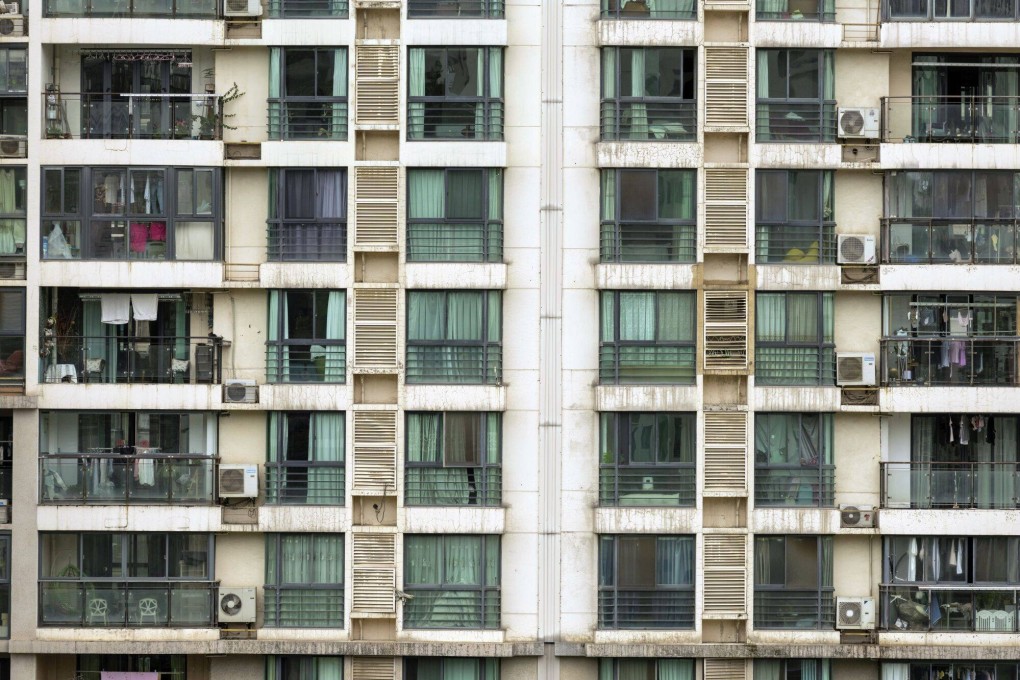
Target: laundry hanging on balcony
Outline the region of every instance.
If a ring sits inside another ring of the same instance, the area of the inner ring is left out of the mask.
[[[130,304],[130,295],[119,293],[108,293],[100,295],[101,309],[101,320],[102,324],[119,325],[127,324],[129,320]]]

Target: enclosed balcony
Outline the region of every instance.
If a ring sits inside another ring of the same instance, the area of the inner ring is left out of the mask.
[[[882,133],[882,141],[888,142],[959,143],[974,143],[991,144],[1018,143],[1017,119],[1020,112],[1020,96],[989,96],[973,95],[969,96],[900,96],[883,98],[883,120],[887,121]]]
[[[882,221],[882,262],[886,264],[962,264],[1007,265],[1017,264],[1017,222],[1009,218],[1002,219],[992,218],[978,222],[967,218],[956,220],[922,217],[913,219],[886,219]]]
[[[504,0],[408,0],[408,18],[419,19],[493,19],[504,18]]]
[[[213,94],[149,94],[83,92],[59,94],[60,100],[69,112],[63,125],[50,125],[50,119],[44,120],[44,132],[47,138],[180,140],[218,140],[222,138],[222,96]],[[46,103],[52,95],[48,94],[43,96]],[[49,115],[44,105],[44,117]]]
[[[43,0],[43,16],[55,18],[168,18],[191,19],[217,19],[219,3],[214,0]]]

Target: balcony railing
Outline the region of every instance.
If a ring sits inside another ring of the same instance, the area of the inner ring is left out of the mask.
[[[693,345],[638,345],[602,343],[599,352],[599,374],[601,384],[693,384],[695,380],[695,349]]]
[[[882,224],[882,262],[888,264],[1017,264],[1017,223],[1011,219],[976,223],[964,220],[909,220],[883,219]]]
[[[495,629],[500,626],[500,590],[491,588],[471,590],[421,589],[405,586],[404,590],[414,598],[406,601],[403,607],[403,623],[405,628],[442,628]]]
[[[345,504],[345,470],[344,463],[288,462],[286,463],[265,463],[266,487],[266,503],[282,505],[324,505],[341,506]]]
[[[437,384],[497,384],[501,381],[502,371],[502,347],[496,344],[474,345],[439,344],[433,345],[413,344],[408,340],[406,370],[406,383]]]
[[[268,101],[268,122],[269,138],[274,140],[346,140],[348,132],[348,104],[346,100],[332,100],[326,101],[289,99],[284,101],[272,100]]]
[[[775,264],[834,264],[836,260],[836,248],[835,224],[822,225],[818,224],[808,226],[784,224],[775,225],[760,224],[756,226],[756,261],[760,263]]]
[[[444,19],[455,18],[504,18],[504,0],[407,0],[408,18],[440,18]]]
[[[501,262],[503,254],[503,228],[500,222],[477,223],[454,222],[439,224],[427,224],[408,222],[407,227],[407,262]]]
[[[162,454],[122,455],[111,453],[75,453],[44,456],[39,459],[40,498],[42,504],[94,504],[98,505],[153,504],[211,505],[215,502],[214,483],[217,459],[208,456],[181,454]]]
[[[835,610],[832,590],[755,590],[754,594],[754,627],[760,629],[833,629],[835,621]]]
[[[1019,384],[1017,372],[1018,337],[959,337],[953,336],[921,338],[897,336],[881,338],[882,360],[882,384],[888,386],[972,385],[991,386],[1015,386]]]
[[[218,3],[213,0],[44,0],[43,9],[44,16],[55,18],[65,17],[74,18],[86,17],[97,18],[173,18],[196,19],[216,19],[218,12]]]
[[[312,628],[342,628],[344,621],[344,585],[329,585],[293,587],[264,586],[264,626],[269,627]]]
[[[892,631],[924,632],[931,631],[956,632],[1017,632],[1017,585],[975,587],[971,586],[946,584],[934,585],[885,584],[880,586],[882,605],[882,628]]]
[[[603,465],[600,469],[599,488],[600,505],[605,507],[614,506],[653,506],[690,507],[694,505],[695,495],[696,469],[692,463],[685,465],[665,465],[643,466],[638,465],[618,466]]]
[[[278,223],[270,222],[268,226],[268,260],[273,261],[313,261],[344,262],[347,258],[347,223],[321,224],[312,223],[298,224],[288,222]]]
[[[196,581],[116,582],[96,580],[87,582],[65,581],[42,581],[39,585],[39,623],[44,626],[102,627],[209,627],[215,624],[214,603],[218,583]]]
[[[419,467],[409,465],[405,470],[405,506],[475,506],[490,507],[499,506],[502,501],[502,470],[498,467]]]
[[[1012,462],[881,462],[882,475],[881,479],[882,507],[923,509],[944,508],[1014,509],[1020,507],[1020,464]]]
[[[346,379],[346,348],[343,340],[283,340],[267,343],[266,378],[269,383],[344,383]]]
[[[693,224],[624,224],[612,222],[604,222],[601,226],[600,258],[602,262],[665,262],[692,263],[696,260],[697,240],[697,227]]]
[[[407,115],[408,139],[413,140],[443,139],[452,140],[482,140],[499,141],[503,139],[504,127],[504,111],[503,102],[498,100],[470,101],[452,101],[439,97],[416,97],[409,97],[409,106]]]
[[[603,140],[637,141],[641,140],[664,141],[695,141],[697,129],[697,102],[673,97],[654,98],[648,97],[639,100],[615,99],[604,99],[601,104],[601,136]]]
[[[815,0],[805,3],[798,3],[797,8],[791,11],[786,4],[780,5],[786,9],[779,11],[771,8],[765,9],[763,0],[757,0],[756,7],[756,21],[794,21],[817,22],[835,22],[835,16],[834,3],[830,0]]]
[[[758,100],[756,108],[756,136],[758,142],[834,142],[836,137],[836,102],[830,101],[797,102],[785,100]]]
[[[665,587],[652,588],[645,590],[632,590],[609,587],[601,587],[598,594],[598,624],[600,628],[609,629],[688,629],[694,627],[694,590],[670,590]]]
[[[835,373],[834,347],[800,347],[760,346],[755,348],[755,361],[756,383],[762,385],[791,386],[835,385]]]
[[[128,337],[106,336],[101,337],[59,336],[54,341],[55,354],[51,351],[48,363],[41,368],[40,381],[48,383],[119,383],[212,384],[221,382],[221,370],[222,344],[209,336],[197,337]]]
[[[602,19],[643,20],[693,20],[697,18],[697,9],[694,3],[690,3],[690,8],[684,9],[679,9],[680,3],[674,3],[674,7],[660,8],[658,3],[653,3],[651,7],[646,0],[602,0],[601,15]]]
[[[222,96],[212,94],[157,94],[65,93],[61,92],[59,105],[64,113],[63,125],[54,125],[52,120],[44,119],[42,128],[45,136],[49,138],[115,139],[218,140],[222,138]],[[45,100],[53,94],[46,94],[44,98],[44,112],[49,110]]]
[[[986,96],[970,95],[952,97],[946,96],[907,96],[883,98],[883,120],[882,141],[890,142],[959,143],[1018,143],[1018,122],[1020,114],[1020,96]]]
[[[769,465],[755,467],[755,506],[808,507],[832,507],[834,503],[834,465]]]
[[[267,4],[267,17],[272,18],[298,19],[317,18],[347,18],[349,14],[348,0],[269,0]]]

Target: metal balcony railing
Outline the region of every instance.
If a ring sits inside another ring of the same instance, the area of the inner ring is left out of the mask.
[[[277,140],[346,140],[348,132],[348,104],[346,99],[305,99],[299,100],[268,100],[268,121],[269,139]]]
[[[655,2],[651,5],[645,0],[602,0],[601,18],[606,19],[637,20],[693,20],[697,18],[696,4],[692,3],[690,9],[666,8],[659,8]]]
[[[138,455],[123,455],[108,453],[79,453],[47,455],[39,458],[40,504],[90,504],[101,505],[152,504],[211,505],[215,503],[214,489],[217,458],[202,455],[145,453]]]
[[[445,19],[454,18],[484,18],[491,19],[504,18],[504,0],[407,0],[408,18],[441,18]]]
[[[953,336],[918,338],[906,336],[881,338],[881,384],[888,386],[917,386],[948,385],[1015,386],[1019,384],[1017,372],[1017,359],[1020,337],[962,337]]]
[[[90,581],[40,581],[39,586],[39,623],[43,626],[102,627],[209,627],[215,624],[214,603],[218,583],[203,581],[144,581],[114,582],[94,580]]]
[[[835,360],[833,347],[792,347],[755,345],[755,362],[756,382],[761,385],[794,386],[835,385]]]
[[[761,142],[795,142],[835,142],[837,129],[836,120],[836,101],[826,101],[798,102],[786,100],[771,100],[759,99],[756,108],[756,141]]]
[[[501,262],[503,254],[503,227],[501,222],[452,222],[431,224],[407,222],[407,262]]]
[[[835,604],[832,590],[794,590],[790,589],[774,590],[760,590],[756,588],[754,595],[754,627],[761,629],[833,629],[835,621]]]
[[[881,462],[881,488],[882,508],[945,509],[970,508],[989,509],[1014,509],[1020,507],[1020,464],[1012,462]]]
[[[500,624],[501,593],[498,588],[482,588],[471,590],[441,589],[421,589],[405,585],[404,591],[414,596],[403,604],[403,623],[405,628],[448,628],[497,629]]]
[[[695,380],[695,347],[691,345],[659,345],[651,343],[645,345],[602,343],[599,352],[599,374],[601,384],[693,384]]]
[[[600,505],[605,507],[612,506],[646,506],[693,507],[695,499],[696,470],[694,463],[684,465],[634,465],[620,466],[604,465],[600,467],[599,488]]]
[[[335,463],[306,462],[265,463],[266,503],[281,505],[324,505],[341,506],[345,504],[345,468],[343,461]]]
[[[692,263],[696,261],[697,247],[697,226],[693,224],[665,224],[604,222],[601,226],[600,258],[602,262],[661,262]]]
[[[502,371],[502,347],[497,344],[474,345],[462,344],[421,344],[417,341],[407,341],[406,382],[428,384],[497,384],[501,381]]]
[[[344,340],[282,340],[267,343],[266,380],[271,383],[344,383],[346,379],[346,349]]]
[[[1017,264],[1017,223],[1012,219],[982,221],[978,223],[968,220],[895,219],[882,219],[882,263],[890,264]]]
[[[1020,96],[990,96],[968,95],[964,96],[903,96],[882,98],[883,114],[882,141],[891,142],[957,143],[1014,144],[1019,141]]]
[[[76,18],[86,17],[97,18],[172,18],[195,19],[217,19],[219,4],[214,0],[44,0],[43,13],[44,17],[59,18],[63,17]]]
[[[466,101],[451,100],[441,97],[431,97],[411,96],[409,100],[409,106],[407,116],[408,139],[413,140],[444,139],[451,140],[479,140],[502,141],[504,132],[504,111],[503,102],[498,100]]]
[[[834,465],[760,465],[755,467],[755,506],[788,507],[832,507],[834,503]]]
[[[757,224],[756,229],[756,261],[760,263],[775,264],[835,264],[837,242],[834,224],[823,225]]]
[[[499,506],[502,501],[502,470],[498,467],[422,467],[409,464],[405,469],[405,506],[475,506],[492,507]]]
[[[209,336],[197,337],[158,336],[132,337],[105,336],[101,337],[61,336],[53,340],[54,350],[40,370],[40,381],[48,383],[116,383],[217,384],[221,382],[222,344]]]
[[[611,629],[688,629],[694,627],[694,596],[693,589],[681,590],[671,590],[663,586],[641,590],[606,587],[600,587],[598,595],[598,624],[600,628]]]
[[[344,584],[325,584],[317,586],[305,585],[296,587],[264,585],[264,627],[318,628],[342,628],[344,621]]]
[[[647,97],[639,99],[622,98],[601,100],[601,136],[603,140],[637,141],[641,140],[664,141],[695,141],[697,130],[697,102],[676,97]]]
[[[882,611],[882,628],[892,631],[921,632],[933,631],[952,632],[1017,632],[1017,595],[1018,587],[1014,584],[975,586],[959,584],[918,585],[908,584],[882,584],[880,588]]]
[[[317,18],[347,18],[349,14],[349,4],[347,0],[268,0],[267,7],[267,17],[272,18],[296,19]]]
[[[347,223],[322,224],[318,223],[296,223],[286,221],[268,223],[267,244],[268,260],[273,261],[299,261],[310,262],[314,261],[343,262],[347,260]]]
[[[52,120],[44,119],[42,129],[46,138],[214,140],[222,139],[222,96],[213,94],[140,94],[118,93],[62,93],[60,105],[65,113],[62,125],[55,125]],[[44,114],[47,109],[46,100],[52,93],[44,95]]]

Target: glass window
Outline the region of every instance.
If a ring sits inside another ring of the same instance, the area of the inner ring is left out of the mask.
[[[757,121],[756,136],[758,142],[835,142],[836,114],[834,88],[834,54],[832,50],[792,49],[758,49],[757,54]]]
[[[6,383],[23,384],[24,380],[25,314],[25,290],[17,288],[0,289],[0,384]]]
[[[501,480],[500,455],[502,430],[500,413],[470,412],[407,412],[406,417],[406,445],[405,504],[410,505],[470,505],[495,506],[501,504]]]
[[[488,18],[493,19],[504,18],[504,0],[408,0],[408,17],[418,19],[438,18],[445,19],[465,18],[469,19]]]
[[[347,261],[347,170],[342,168],[272,168],[269,173],[268,257],[272,261]]]
[[[756,20],[761,21],[777,21],[798,20],[831,22],[835,20],[835,5],[834,0],[810,0],[806,1],[774,0],[757,0],[756,9]]]
[[[0,94],[21,93],[27,93],[27,50],[23,48],[6,47],[0,50]]]
[[[10,626],[11,604],[10,598],[11,586],[11,534],[0,534],[0,638],[6,639],[10,637]]]
[[[348,69],[346,48],[276,48],[270,50],[269,106],[269,137],[274,140],[303,139],[347,140],[347,93]],[[321,0],[304,0],[312,3]]]
[[[697,254],[696,197],[697,172],[690,170],[640,170],[609,169],[601,171],[601,262],[694,262]]]
[[[598,616],[600,628],[640,629],[649,628],[692,628],[694,624],[694,538],[690,536],[622,536],[600,536],[599,541],[599,591]]]
[[[404,590],[415,597],[404,602],[403,612],[405,628],[459,628],[498,629],[500,621],[500,537],[496,535],[434,535],[404,534]]]
[[[791,535],[787,536],[756,536],[754,540],[755,559],[754,568],[755,597],[754,608],[754,627],[763,629],[832,628],[834,624],[832,536],[817,536]]]
[[[344,628],[344,536],[340,534],[307,534],[270,534],[266,535],[265,627],[320,628]]]
[[[601,18],[614,18],[626,20],[658,19],[667,20],[689,20],[698,18],[694,0],[601,0]]]
[[[779,506],[786,505],[832,507],[834,500],[833,431],[832,413],[755,413],[755,503],[759,506]]]
[[[600,413],[600,506],[692,506],[695,499],[695,471],[696,413],[658,413]]]
[[[407,170],[408,197],[407,220],[407,261],[458,262],[502,262],[503,179],[502,170],[497,168],[485,169],[463,168],[431,169],[420,168]]]
[[[599,680],[694,680],[694,659],[610,658],[600,658],[599,663]]]
[[[345,501],[345,414],[341,412],[272,412],[270,416],[268,458],[266,466],[266,495],[268,504],[329,505],[343,505]]]
[[[84,678],[101,678],[103,673],[157,673],[159,677],[168,680],[185,680],[187,672],[187,655],[96,655],[77,655],[77,666],[78,676]]]
[[[695,318],[695,298],[693,292],[602,291],[600,307],[600,381],[605,384],[644,383],[662,383],[685,384],[694,382]]]
[[[501,378],[501,336],[502,328],[501,291],[407,291],[407,383],[422,383],[496,384]]]
[[[343,657],[335,656],[272,656],[267,656],[266,665],[266,680],[343,680]]]
[[[347,18],[349,14],[349,5],[348,0],[270,0],[267,10],[267,17],[272,18],[302,19],[315,18]]]
[[[831,677],[829,659],[754,659],[753,664],[753,680],[827,680]]]
[[[760,171],[756,172],[757,191],[756,208],[756,261],[760,263],[831,264],[835,262],[836,248],[833,188],[835,174],[830,171]]]
[[[608,47],[602,49],[602,78],[601,135],[603,140],[658,140],[695,141],[697,128],[696,81],[696,50],[689,48],[634,48]]]
[[[437,139],[456,140],[503,140],[503,47],[429,47],[408,49],[408,78],[409,82],[407,123],[409,140]]]
[[[500,674],[499,659],[493,658],[464,658],[448,657],[404,657],[404,680],[499,680]]]
[[[756,297],[756,379],[759,384],[776,385],[834,385],[835,375],[833,334],[834,330],[833,297],[831,293],[759,293]]]
[[[346,296],[343,290],[320,290],[312,291],[293,290],[289,291],[269,291],[269,339],[267,345],[267,381],[272,382],[319,382],[344,383],[346,378],[346,356],[345,345],[346,323]]]
[[[933,20],[965,21],[975,19],[1007,21],[1015,20],[1017,9],[1015,0],[888,0],[884,4],[886,17],[890,20],[918,21]]]

